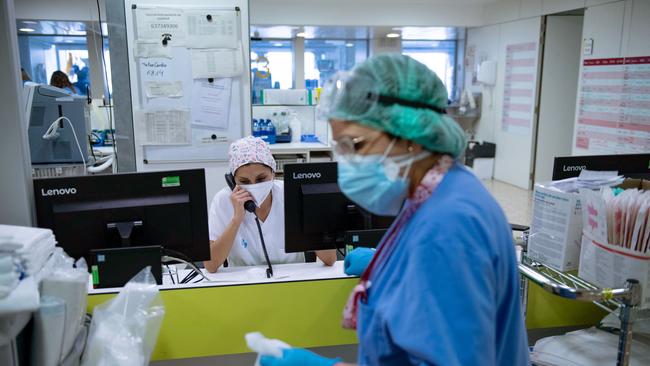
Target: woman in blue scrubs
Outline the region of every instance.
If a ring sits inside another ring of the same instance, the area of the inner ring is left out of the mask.
[[[422,64],[406,56],[394,54],[376,56],[359,65],[349,75],[336,75],[325,89],[319,109],[331,124],[339,170],[339,186],[349,198],[376,215],[398,215],[352,293],[344,311],[343,326],[357,329],[359,341],[358,365],[525,365],[529,363],[527,341],[518,294],[518,275],[511,230],[501,209],[477,178],[456,160],[464,151],[466,143],[463,131],[444,111],[447,104],[446,88],[437,76]],[[303,349],[287,349],[280,358],[266,356],[261,359],[262,366],[344,365],[340,360],[325,358]]]

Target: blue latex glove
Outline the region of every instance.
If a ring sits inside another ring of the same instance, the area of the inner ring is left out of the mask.
[[[263,366],[332,366],[341,361],[340,359],[329,359],[302,348],[291,348],[287,349],[284,349],[282,358],[278,358],[271,356],[262,356],[260,359],[260,365]]]
[[[344,272],[348,275],[360,276],[369,264],[376,250],[370,248],[358,247],[347,254],[344,261]]]

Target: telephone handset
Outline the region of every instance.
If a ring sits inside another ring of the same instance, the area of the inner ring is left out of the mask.
[[[260,223],[256,213],[256,206],[253,200],[249,200],[244,203],[244,209],[254,214],[255,214],[255,220],[260,238],[265,259],[268,267],[266,270],[267,279],[273,277],[273,269],[269,257],[265,243]],[[225,173],[225,179],[227,183],[231,190],[235,190],[236,184],[234,177],[231,173]]]
[[[231,173],[226,173],[225,175],[225,179],[227,183],[231,190],[235,190],[236,183],[234,177]],[[246,211],[248,211],[252,213],[255,213],[256,207],[255,203],[253,200],[249,200],[244,203],[244,207]]]

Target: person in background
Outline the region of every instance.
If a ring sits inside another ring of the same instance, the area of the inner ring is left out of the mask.
[[[284,247],[285,242],[284,227],[284,190],[283,181],[275,179],[276,163],[266,142],[259,138],[249,136],[233,142],[229,149],[229,164],[230,172],[234,177],[236,185],[233,191],[227,186],[215,195],[210,206],[209,215],[210,260],[204,262],[205,268],[213,274],[227,259],[230,266],[247,266],[262,265],[266,263],[254,215],[244,210],[244,203],[252,199],[257,206],[256,213],[261,222],[261,226],[271,264],[305,262],[304,253],[286,253]],[[336,261],[336,250],[316,251],[317,257],[329,267]]]
[[[89,68],[86,66],[80,69],[76,64],[75,67],[75,73],[77,76],[77,81],[73,84],[78,91],[79,94],[86,96],[88,96],[88,89],[90,85],[89,76]]]
[[[445,115],[447,92],[441,80],[424,65],[407,56],[392,54],[375,56],[358,65],[348,74],[338,75],[325,86],[319,106],[320,114],[329,119],[333,134],[335,156],[338,162],[338,182],[344,194],[374,215],[398,215],[352,292],[343,312],[343,327],[357,330],[359,345],[358,365],[529,365],[527,339],[518,291],[519,279],[511,230],[500,207],[478,179],[457,160],[466,148],[465,134],[455,121]],[[262,356],[261,366],[321,366],[344,365],[339,359],[329,359],[300,348],[284,349],[282,357]]]
[[[60,71],[55,71],[52,75],[50,81],[50,85],[63,89],[67,90],[74,94],[78,93],[75,87],[70,81],[68,77],[64,72]]]

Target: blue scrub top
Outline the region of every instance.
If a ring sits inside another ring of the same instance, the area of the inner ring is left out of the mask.
[[[500,207],[476,177],[462,166],[456,165],[451,168],[438,187],[403,228],[397,239],[395,250],[385,263],[379,267],[371,277],[367,303],[360,302],[358,322],[359,365],[529,365],[527,338],[523,322],[518,287],[518,273],[511,230]]]

